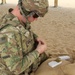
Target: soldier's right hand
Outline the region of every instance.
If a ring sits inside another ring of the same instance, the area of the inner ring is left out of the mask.
[[[36,49],[39,53],[40,54],[41,54],[46,51],[47,47],[45,43],[43,41],[39,41]]]

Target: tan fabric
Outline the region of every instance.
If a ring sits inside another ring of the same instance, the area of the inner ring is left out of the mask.
[[[54,68],[51,68],[48,64],[51,60],[55,60],[53,59],[49,59],[43,63],[38,69],[35,73],[35,75],[64,75],[64,73],[62,69],[60,68],[64,65],[65,66],[66,65],[71,63],[68,61],[62,61],[62,64]],[[66,69],[66,68],[65,67],[65,69]]]
[[[66,75],[75,75],[75,63],[71,63],[73,64],[67,64],[69,65],[62,66],[62,69],[65,74]]]

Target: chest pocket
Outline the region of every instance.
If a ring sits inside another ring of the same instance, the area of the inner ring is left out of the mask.
[[[33,50],[34,44],[34,40],[32,31],[27,30],[23,27],[21,25],[19,29],[21,34],[20,33],[21,41],[21,45],[23,53],[26,54],[31,51]]]
[[[27,53],[33,50],[34,44],[34,42],[33,33],[29,31],[27,31],[23,34],[24,36],[22,38],[23,46],[24,52]]]
[[[7,36],[1,36],[0,34],[0,54],[5,47],[5,43],[7,42]]]

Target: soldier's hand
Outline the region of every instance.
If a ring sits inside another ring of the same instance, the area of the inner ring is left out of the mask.
[[[36,39],[37,42],[41,42],[45,43],[45,41],[43,39],[39,38]]]
[[[41,54],[44,52],[46,52],[44,51],[48,48],[47,47],[44,41],[42,40],[38,40],[37,39],[38,43],[36,50]]]

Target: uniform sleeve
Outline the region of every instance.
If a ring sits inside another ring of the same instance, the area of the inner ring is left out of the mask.
[[[37,36],[34,32],[33,35],[35,39],[38,38],[38,34]]]
[[[16,36],[17,34],[18,38],[17,39],[20,40],[19,34],[20,36],[20,34],[15,32],[13,33],[11,32],[13,31],[9,32],[8,32],[0,34],[0,50],[1,56],[5,62],[10,71],[14,73],[15,74],[19,74],[24,71],[30,66],[31,66],[31,65],[39,56],[39,54],[37,50],[33,50],[33,52],[26,54],[28,55],[23,56],[22,50],[21,47],[21,43],[19,42],[17,43]]]

